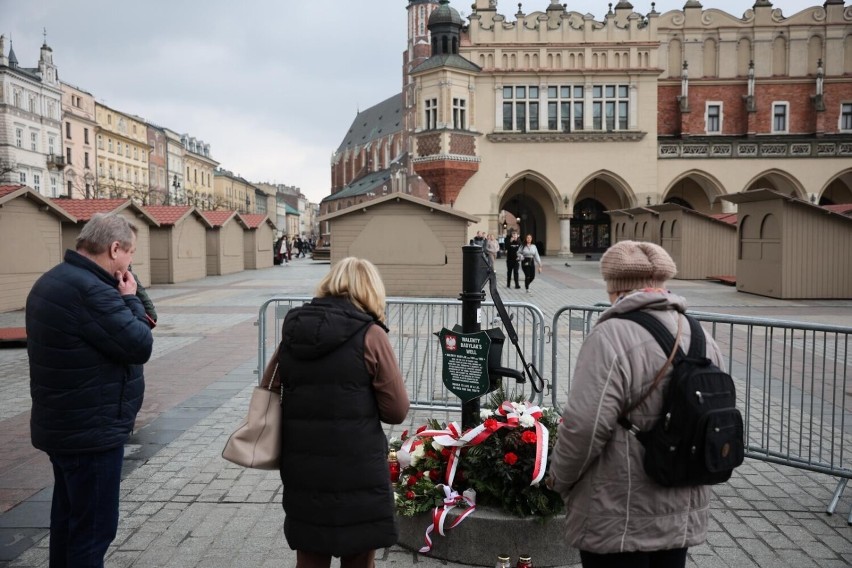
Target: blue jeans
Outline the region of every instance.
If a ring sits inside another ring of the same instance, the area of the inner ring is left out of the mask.
[[[51,512],[49,568],[103,568],[104,557],[117,532],[119,509],[119,492],[124,446],[102,452],[71,454],[48,453],[53,466],[55,481]]]

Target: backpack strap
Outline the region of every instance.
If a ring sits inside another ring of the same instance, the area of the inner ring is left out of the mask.
[[[704,331],[699,322],[695,319],[688,315],[684,314],[690,326],[690,344],[687,356],[687,358],[697,360],[704,360],[707,358],[706,351],[706,344]]]
[[[651,385],[640,398],[621,413],[617,421],[620,425],[635,435],[641,432],[626,416],[644,402],[658,386],[672,362],[676,363],[684,358],[684,354],[679,345],[681,334],[681,317],[678,318],[677,335],[673,337],[664,324],[655,317],[642,311],[634,311],[612,316],[628,320],[638,324],[648,331],[654,337],[665,353],[669,353],[668,358],[655,377]],[[690,354],[694,350],[690,344]],[[703,330],[702,333],[702,345],[703,343]]]

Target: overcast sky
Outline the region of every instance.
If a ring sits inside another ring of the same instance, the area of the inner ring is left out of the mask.
[[[298,186],[315,203],[330,193],[330,159],[357,113],[401,91],[401,63],[407,35],[406,0],[241,0],[148,0],[140,3],[111,0],[0,0],[0,33],[11,37],[21,67],[36,67],[45,27],[60,79],[84,89],[109,106],[210,143],[212,155],[223,167],[256,182],[266,181]],[[601,21],[609,1],[564,0],[570,10],[592,14]],[[704,9],[719,8],[740,18],[754,1],[703,0]],[[779,0],[773,4],[788,16],[821,2]],[[682,8],[686,0],[660,0],[655,3],[658,12]],[[517,11],[517,1],[500,0],[497,8],[511,20]],[[550,0],[525,0],[522,8],[527,13],[546,9]],[[467,16],[472,0],[452,0],[451,5]],[[631,1],[636,12],[648,13],[651,1]]]

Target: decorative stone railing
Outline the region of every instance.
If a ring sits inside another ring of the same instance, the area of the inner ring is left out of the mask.
[[[720,158],[810,158],[852,156],[852,138],[841,140],[807,140],[803,139],[781,140],[777,139],[767,140],[740,140],[710,141],[706,140],[696,141],[689,140],[669,141],[659,141],[658,146],[658,158],[663,159],[678,158],[682,159],[697,158],[705,159]]]
[[[490,133],[486,137],[490,142],[499,143],[540,143],[557,142],[561,143],[568,142],[602,142],[625,141],[639,141],[645,137],[646,132],[638,131],[578,131],[566,133],[562,132],[538,131],[531,132],[496,132]]]

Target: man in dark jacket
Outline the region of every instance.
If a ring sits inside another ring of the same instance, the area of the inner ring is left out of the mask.
[[[510,237],[506,244],[507,282],[507,287],[511,287],[512,277],[514,274],[515,288],[519,290],[519,263],[518,253],[520,246],[519,236],[518,233],[512,232]]]
[[[63,262],[37,279],[26,301],[26,323],[32,401],[31,434],[33,446],[47,453],[53,466],[55,482],[51,512],[50,567],[102,567],[104,556],[117,531],[120,478],[124,449],[142,403],[144,388],[142,366],[151,356],[153,340],[142,303],[136,295],[137,284],[129,269],[136,243],[136,228],[123,216],[97,214],[82,228],[75,251],[67,250]]]

